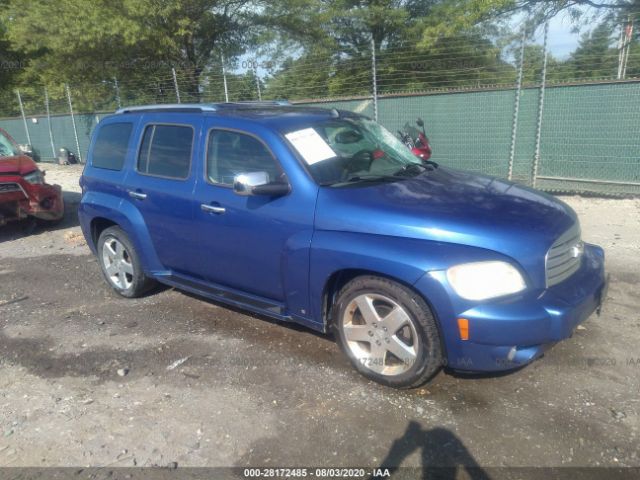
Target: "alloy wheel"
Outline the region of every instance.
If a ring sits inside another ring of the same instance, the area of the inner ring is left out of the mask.
[[[133,283],[134,270],[131,258],[129,253],[123,244],[117,239],[113,237],[109,237],[105,239],[102,250],[102,259],[104,268],[108,278],[116,288],[123,290],[129,289]]]
[[[365,367],[381,375],[390,376],[400,375],[410,369],[416,361],[418,355],[419,339],[414,323],[406,310],[395,301],[383,295],[371,293],[366,293],[356,297],[348,304],[343,316],[342,323],[343,334],[347,345],[355,359]]]

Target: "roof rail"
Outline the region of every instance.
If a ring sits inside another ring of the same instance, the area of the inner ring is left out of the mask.
[[[117,109],[115,113],[118,114],[137,112],[151,111],[156,112],[171,111],[194,112],[209,112],[217,110],[215,104],[184,103],[186,104],[163,104],[147,105],[126,107]]]
[[[166,112],[170,111],[179,112],[213,112],[223,108],[230,108],[246,106],[248,107],[289,106],[293,105],[287,100],[274,100],[272,101],[244,101],[221,103],[201,103],[167,104],[144,105],[138,106],[125,107],[117,109],[115,113],[119,114],[135,112]]]
[[[291,102],[287,100],[270,100],[266,101],[241,101],[221,103],[215,104],[216,106],[221,107],[249,106],[249,107],[272,106],[292,106]]]

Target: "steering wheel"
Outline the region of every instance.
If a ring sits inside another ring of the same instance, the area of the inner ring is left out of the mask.
[[[371,153],[370,150],[366,149],[361,149],[352,155],[351,159],[367,159],[367,160],[371,157]]]
[[[351,159],[356,161],[356,164],[362,161],[366,162],[367,166],[367,170],[370,170],[373,162],[375,158],[372,152],[366,149],[362,149],[352,155]]]

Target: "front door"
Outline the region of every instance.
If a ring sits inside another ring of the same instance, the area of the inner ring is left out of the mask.
[[[204,142],[205,152],[203,177],[198,179],[194,197],[194,223],[199,234],[200,252],[197,263],[193,268],[208,281],[280,302],[298,295],[302,297],[307,290],[308,272],[308,253],[313,227],[315,195],[307,195],[293,188],[288,195],[276,197],[265,196],[240,196],[233,192],[233,178],[239,174],[253,172],[267,172],[271,181],[289,181],[280,161],[273,153],[274,149],[255,132],[218,128],[211,124]]]

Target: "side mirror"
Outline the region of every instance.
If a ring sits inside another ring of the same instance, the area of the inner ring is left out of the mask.
[[[423,121],[419,116],[416,122],[418,126],[422,127],[424,126],[424,122]]]
[[[272,196],[280,196],[288,194],[290,190],[289,184],[282,182],[270,182],[269,176],[267,172],[258,171],[260,172],[250,172],[238,175],[234,177],[233,187],[234,193],[243,196],[261,195]]]

